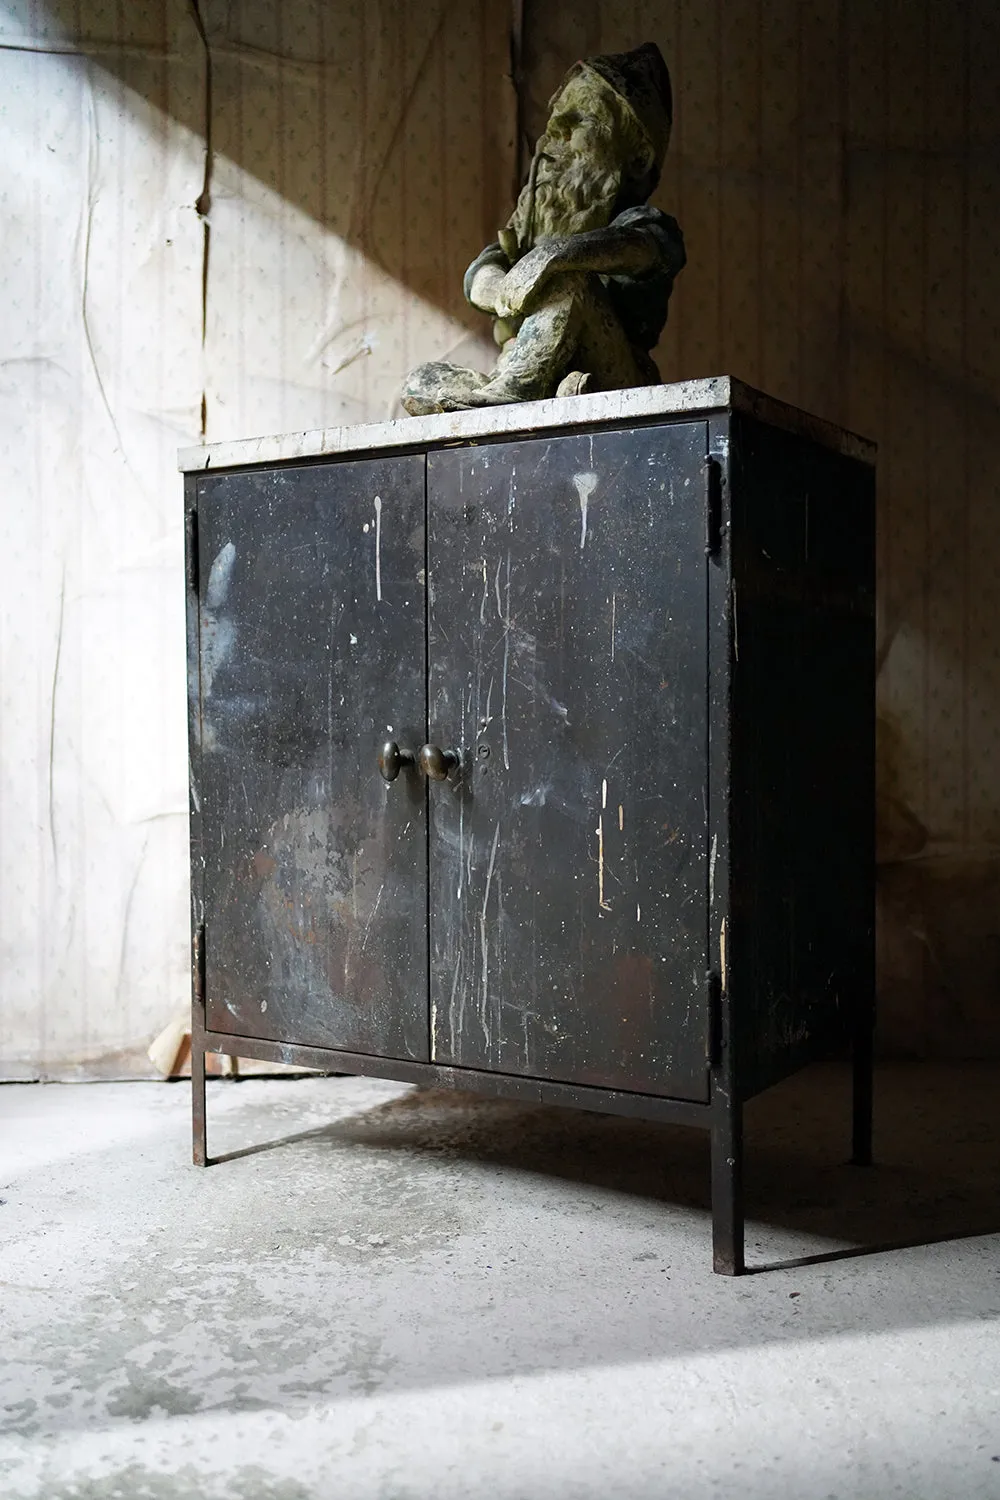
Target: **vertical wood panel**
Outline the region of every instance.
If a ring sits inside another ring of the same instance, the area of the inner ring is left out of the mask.
[[[719,110],[717,156],[718,191],[717,288],[719,343],[717,358],[720,366],[750,380],[756,379],[760,360],[758,310],[761,296],[760,181],[758,169],[760,130],[760,18],[757,0],[727,0],[719,9],[716,97]],[[738,254],[732,254],[729,246],[739,246]]]
[[[6,134],[2,189],[12,248],[3,265],[7,375],[0,388],[0,423],[7,455],[4,611],[18,622],[0,633],[5,701],[0,797],[0,864],[3,960],[0,970],[0,1077],[112,1070],[177,1002],[185,976],[184,755],[175,717],[183,712],[183,668],[176,651],[176,580],[179,573],[175,447],[197,405],[200,254],[193,212],[197,159],[188,104],[199,88],[197,58],[185,50],[174,5],[109,2],[88,7],[85,36],[80,5],[14,7],[0,19]]]
[[[666,379],[728,371],[879,440],[878,584],[881,651],[879,817],[882,858],[881,964],[884,1039],[897,1050],[996,1050],[1000,955],[1000,592],[995,585],[1000,477],[1000,278],[997,274],[1000,152],[1000,10],[989,0],[725,0],[606,0],[600,7],[599,45],[624,49],[651,38],[664,46],[676,93],[672,159],[656,201],[678,215],[690,260],[677,284],[659,362]],[[565,2],[527,7],[549,70],[578,10]]]
[[[948,7],[948,22],[940,5],[926,7],[924,18],[925,147],[923,156],[924,258],[924,380],[921,403],[922,455],[925,466],[925,608],[922,627],[926,646],[924,683],[926,822],[942,839],[960,841],[964,826],[963,759],[962,589],[968,480],[964,461],[966,401],[963,392],[963,173],[966,100],[966,26],[963,6]]]
[[[996,791],[1000,753],[1000,604],[997,586],[997,538],[1000,519],[1000,315],[1000,236],[997,231],[997,206],[1000,201],[1000,90],[997,59],[1000,55],[1000,11],[996,6],[974,5],[970,13],[968,170],[966,404],[969,433],[969,562],[965,597],[968,614],[967,674],[969,698],[968,799],[967,823],[971,842],[1000,842],[1000,813]]]
[[[798,11],[793,3],[770,4],[762,2],[759,8],[760,62],[758,83],[759,133],[758,150],[760,193],[758,208],[758,235],[761,266],[758,308],[758,356],[756,377],[762,388],[790,402],[798,396],[798,255],[799,217],[797,133],[800,112]]]
[[[207,98],[205,48],[187,0],[25,0],[0,15],[7,151],[0,180],[12,241],[2,269],[11,375],[0,387],[10,525],[5,584],[15,617],[0,626],[3,678],[18,707],[4,713],[0,830],[0,1078],[146,1071],[145,1046],[186,1000],[188,976],[181,538],[176,446],[198,440],[203,389],[210,438],[384,415],[409,361],[488,340],[490,327],[462,304],[461,271],[506,215],[510,148],[506,0],[471,7],[316,0],[200,0],[214,74],[207,326],[202,348],[203,230],[195,205],[202,191]]]
[[[923,28],[914,23],[913,6],[906,0],[886,0],[883,13],[887,128],[881,174],[886,206],[886,235],[883,265],[887,403],[882,437],[891,455],[886,593],[904,623],[884,671],[883,692],[890,713],[900,726],[907,751],[908,800],[917,816],[924,822],[925,792],[922,697],[924,643],[921,632],[925,573],[924,526],[924,459],[922,439],[923,246],[922,183],[923,111],[921,97],[923,78]]]
[[[800,174],[799,199],[799,402],[808,409],[831,412],[840,404],[840,281],[842,273],[842,158],[840,8],[826,0],[803,0],[799,7],[799,105],[797,139]]]
[[[679,0],[678,30],[685,71],[674,80],[675,110],[683,119],[680,161],[682,177],[683,223],[688,263],[675,295],[685,303],[683,358],[688,376],[708,375],[718,369],[722,343],[720,322],[719,257],[721,226],[719,185],[721,170],[721,95],[723,83],[719,60],[719,5],[698,0]]]
[[[201,347],[200,133],[205,129],[205,56],[185,0],[30,0],[0,19],[0,36],[77,47],[77,58],[4,54],[6,116],[16,144],[5,164],[8,210],[16,224],[4,270],[21,405],[28,391],[34,426],[10,425],[10,575],[31,600],[0,636],[14,707],[4,715],[5,762],[33,768],[30,809],[6,785],[2,811],[4,988],[0,998],[0,1046],[7,1071],[107,1056],[183,996],[185,952],[170,915],[182,895],[184,840],[160,766],[181,698],[171,656],[178,541],[173,445],[196,435],[202,386],[212,438],[382,415],[409,363],[434,356],[484,357],[489,328],[461,302],[461,271],[508,213],[511,140],[507,0],[472,7],[363,0],[202,0],[216,77],[207,346]],[[891,1045],[995,1051],[1000,970],[1000,646],[996,543],[1000,485],[1000,86],[1000,12],[992,0],[535,0],[527,5],[527,114],[536,128],[556,80],[578,55],[658,40],[676,90],[674,136],[657,201],[682,222],[689,254],[658,360],[665,379],[730,371],[880,440],[879,600],[885,668],[880,686],[884,1016]]]

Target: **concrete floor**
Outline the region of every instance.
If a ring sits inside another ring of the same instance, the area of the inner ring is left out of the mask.
[[[355,1079],[254,1080],[209,1084],[210,1150],[237,1155],[205,1172],[189,1166],[187,1087],[149,1084],[0,1088],[0,1408],[0,1493],[8,1500],[203,1500],[606,1500],[700,1500],[708,1496],[954,1500],[1000,1497],[1000,1113],[995,1069],[915,1066],[882,1070],[877,1093],[879,1166],[868,1173],[844,1165],[848,1090],[842,1069],[812,1070],[753,1103],[747,1128],[752,1263],[776,1268],[732,1282],[710,1274],[706,1138],[698,1133],[552,1109],[535,1109]]]

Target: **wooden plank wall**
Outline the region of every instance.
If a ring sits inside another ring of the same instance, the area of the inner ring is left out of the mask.
[[[461,271],[507,214],[515,165],[509,50],[515,13],[523,11],[520,111],[530,137],[564,68],[580,55],[657,39],[674,73],[675,135],[658,200],[681,220],[690,253],[658,359],[665,379],[730,372],[880,440],[882,1040],[894,1051],[996,1053],[1000,1004],[1000,632],[996,529],[1000,467],[998,433],[1000,9],[993,0],[490,0],[468,6],[437,0],[9,0],[0,19],[0,62],[8,142],[0,182],[10,236],[1,272],[8,340],[0,414],[7,466],[0,831],[0,1077],[72,1077],[143,1072],[146,1044],[183,1002],[187,983],[180,504],[172,453],[179,444],[382,416],[395,408],[400,375],[419,358],[488,359],[488,328],[461,300]]]
[[[85,1078],[149,1074],[146,1046],[185,1003],[189,985],[186,732],[181,501],[176,448],[199,441],[383,417],[395,408],[401,374],[420,358],[491,359],[490,329],[462,301],[461,272],[506,212],[513,155],[508,0],[459,7],[444,0],[56,0],[9,0],[0,13],[0,80],[7,147],[0,168],[7,246],[0,268],[5,337],[0,399],[6,522],[0,626],[0,1079]]]
[[[675,91],[675,134],[656,201],[679,217],[690,261],[677,286],[658,361],[665,380],[728,372],[879,441],[880,978],[882,1043],[895,1052],[985,1054],[1000,1052],[1000,595],[995,581],[1000,552],[1000,7],[989,0],[739,0],[536,0],[525,12],[523,114],[529,133],[541,129],[547,101],[568,60],[655,39],[670,65]]]

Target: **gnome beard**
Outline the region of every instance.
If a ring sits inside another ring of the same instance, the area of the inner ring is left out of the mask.
[[[539,143],[529,176],[501,238],[505,249],[508,234],[516,248],[514,258],[525,253],[543,238],[606,227],[612,218],[621,187],[622,171],[609,139],[603,161],[592,152],[584,156],[561,144],[553,143],[543,138]]]

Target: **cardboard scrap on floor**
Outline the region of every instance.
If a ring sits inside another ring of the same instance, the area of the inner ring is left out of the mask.
[[[190,1015],[185,1008],[157,1036],[148,1049],[147,1055],[155,1068],[166,1079],[190,1076],[191,1034]],[[212,1076],[237,1076],[289,1074],[305,1074],[317,1071],[304,1067],[263,1060],[238,1058],[229,1055],[209,1052],[206,1056],[206,1073]]]

